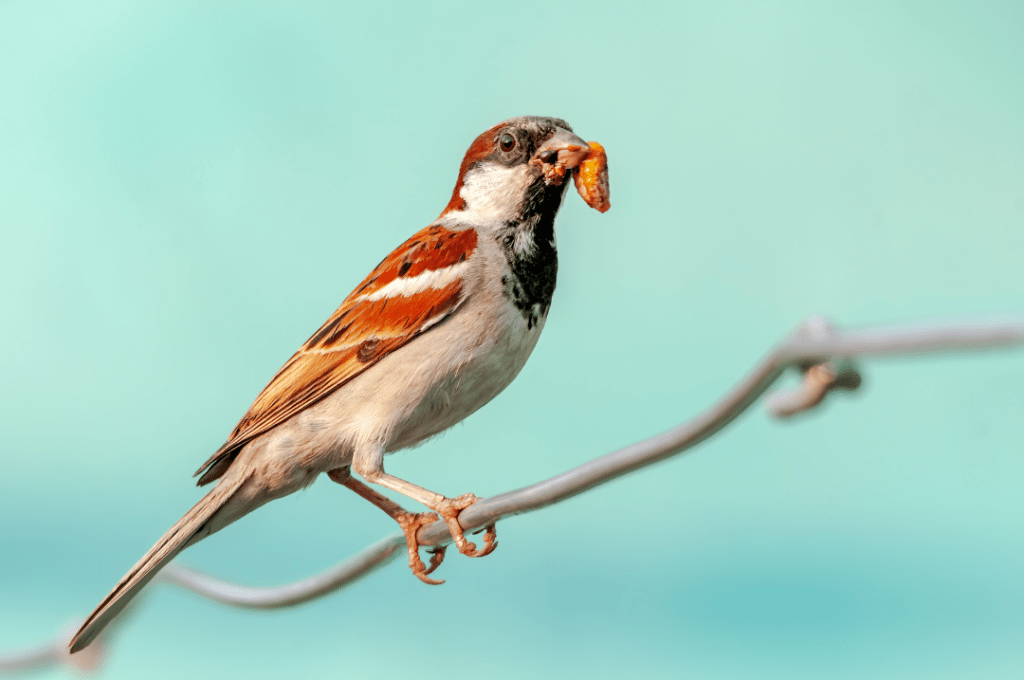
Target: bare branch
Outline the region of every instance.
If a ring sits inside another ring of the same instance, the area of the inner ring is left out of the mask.
[[[509,516],[529,512],[567,499],[613,479],[685,451],[720,431],[756,401],[790,367],[803,372],[801,387],[769,396],[768,409],[773,416],[786,417],[814,408],[834,389],[856,389],[862,378],[852,359],[941,352],[971,351],[1024,345],[1024,318],[939,323],[928,325],[888,325],[841,332],[826,320],[815,317],[807,320],[797,331],[774,348],[733,389],[703,413],[667,431],[585,463],[549,479],[477,502],[460,514],[460,522],[467,531],[485,526]],[[375,543],[354,556],[321,573],[294,583],[273,587],[248,587],[224,581],[192,569],[172,563],[157,579],[188,589],[202,596],[232,606],[262,609],[275,609],[304,603],[342,588],[382,567],[404,552],[404,538],[398,532]],[[31,651],[0,658],[0,671],[18,672],[60,663],[78,663],[80,655],[68,656],[64,634],[55,642]],[[437,545],[451,541],[444,522],[438,521],[421,529],[418,536],[423,545]]]
[[[467,530],[483,527],[509,515],[525,513],[569,498],[610,480],[687,450],[716,433],[740,415],[780,377],[786,368],[830,359],[993,348],[1024,344],[1024,323],[1020,320],[983,323],[950,323],[927,326],[879,326],[851,332],[807,333],[806,328],[820,325],[820,319],[814,318],[774,349],[726,395],[703,413],[673,429],[600,457],[542,482],[479,501],[460,514],[460,524]],[[443,522],[438,521],[421,529],[418,535],[424,545],[439,545],[450,538]]]
[[[172,563],[158,574],[156,580],[176,585],[206,598],[231,606],[258,609],[273,609],[293,606],[312,600],[349,585],[391,562],[396,557],[405,554],[406,546],[404,534],[396,532],[333,567],[311,577],[290,584],[273,587],[252,587],[238,585],[212,577],[202,572]]]

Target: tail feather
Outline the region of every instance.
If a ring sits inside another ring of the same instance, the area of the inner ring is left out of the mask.
[[[195,539],[202,538],[199,534],[215,513],[224,506],[248,479],[248,475],[228,475],[173,526],[121,580],[90,615],[70,643],[70,652],[74,653],[88,646],[160,570]]]

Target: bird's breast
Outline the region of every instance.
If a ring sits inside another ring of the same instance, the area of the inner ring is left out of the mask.
[[[467,417],[495,397],[510,384],[526,363],[538,340],[546,318],[546,308],[542,311],[538,309],[531,315],[525,315],[502,294],[495,291],[490,295],[471,296],[460,316],[467,320],[476,319],[481,322],[473,331],[451,338],[451,343],[462,345],[458,353],[459,359],[450,362],[436,376],[421,402],[400,429],[392,450],[410,446],[445,430]],[[452,324],[451,332],[456,333],[458,324]]]

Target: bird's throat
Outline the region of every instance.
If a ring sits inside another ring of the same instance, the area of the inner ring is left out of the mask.
[[[510,268],[510,273],[502,278],[505,294],[524,317],[530,329],[536,327],[549,310],[556,282],[557,270],[557,255],[554,230],[554,222],[564,194],[565,186],[549,186],[541,177],[527,189],[517,217],[507,223],[498,238]]]

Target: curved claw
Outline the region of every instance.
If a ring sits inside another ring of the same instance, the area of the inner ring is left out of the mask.
[[[430,564],[424,573],[424,576],[428,575],[434,571],[443,561],[446,553],[447,546],[436,546],[428,550],[428,553],[431,554]],[[442,584],[445,581],[441,581]]]
[[[433,579],[425,574],[430,573],[426,571],[418,571],[413,568],[413,574],[420,580],[425,583],[429,585],[440,585],[445,583],[445,580],[441,579]]]
[[[477,552],[473,557],[480,557],[488,555],[497,547],[496,534],[496,526],[492,523],[485,528],[486,532],[484,538],[485,543],[484,548]]]

